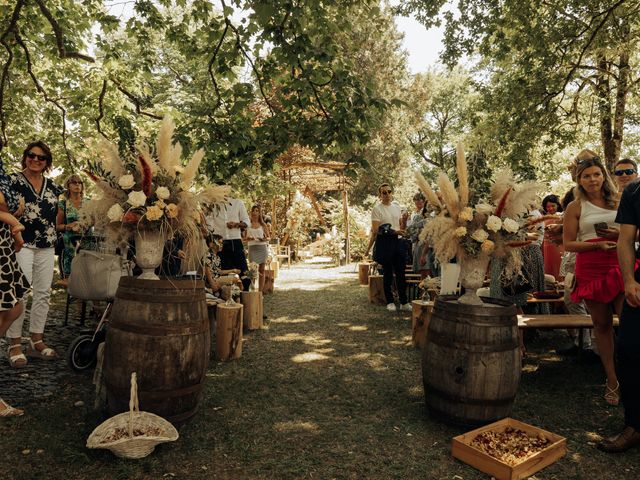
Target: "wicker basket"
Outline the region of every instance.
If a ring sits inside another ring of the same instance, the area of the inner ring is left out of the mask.
[[[174,426],[169,422],[161,417],[151,413],[139,411],[139,405],[137,393],[137,387],[136,372],[131,374],[131,393],[129,405],[130,409],[128,413],[122,413],[110,418],[95,428],[87,440],[87,447],[93,449],[101,448],[110,450],[117,456],[123,458],[136,459],[145,457],[151,453],[158,444],[177,440],[179,435]],[[134,436],[134,432],[144,432]]]

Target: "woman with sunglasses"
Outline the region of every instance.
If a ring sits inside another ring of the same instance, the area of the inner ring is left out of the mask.
[[[66,278],[70,275],[71,269],[71,262],[75,254],[77,244],[82,238],[84,232],[79,222],[79,212],[83,204],[84,198],[84,184],[82,179],[78,174],[73,174],[66,179],[65,184],[64,198],[59,201],[56,222],[56,230],[63,233],[64,249],[62,253],[62,259],[61,263],[64,277]]]
[[[11,175],[12,187],[24,201],[24,211],[20,219],[25,228],[23,232],[24,246],[16,255],[18,263],[33,289],[33,296],[29,322],[30,341],[26,353],[28,357],[49,360],[56,358],[56,352],[42,341],[49,308],[49,300],[54,269],[54,247],[56,240],[56,217],[58,209],[58,198],[63,190],[44,175],[52,168],[52,156],[49,147],[40,140],[29,144],[22,154],[22,172]],[[9,362],[12,367],[24,367],[27,363],[27,359],[22,350],[21,341],[25,314],[23,312],[6,332],[9,342]]]
[[[604,397],[607,403],[614,405],[619,404],[619,386],[614,364],[614,345],[611,304],[619,316],[624,298],[624,286],[621,275],[616,252],[616,242],[608,233],[615,230],[615,221],[619,198],[616,188],[600,159],[595,153],[589,150],[582,150],[576,160],[576,185],[574,192],[576,199],[569,204],[564,215],[563,230],[563,241],[566,252],[576,252],[575,279],[575,286],[570,299],[577,303],[583,299],[593,320],[595,340],[607,378]]]

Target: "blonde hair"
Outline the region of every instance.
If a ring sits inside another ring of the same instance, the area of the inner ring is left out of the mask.
[[[64,184],[65,190],[64,194],[68,199],[70,195],[69,186],[72,181],[78,182],[82,185],[82,189],[81,194],[85,193],[84,192],[84,180],[77,174],[73,174],[66,178]]]
[[[618,198],[617,188],[600,158],[594,152],[585,149],[580,152],[576,158],[576,187],[574,187],[574,195],[577,200],[587,200],[585,189],[579,184],[580,178],[585,169],[596,166],[601,169],[604,179],[601,189],[605,203],[609,208],[613,209],[617,208]]]

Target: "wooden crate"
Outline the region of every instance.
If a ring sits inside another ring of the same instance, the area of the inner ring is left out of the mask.
[[[567,451],[565,438],[531,425],[510,418],[506,418],[466,433],[453,438],[452,443],[452,456],[474,467],[483,472],[493,476],[497,480],[519,480],[530,476],[564,456]],[[537,435],[541,434],[552,442],[548,447],[518,464],[513,466],[496,459],[477,449],[470,446],[471,441],[479,434],[488,431],[502,431],[509,426],[522,430],[531,435]]]

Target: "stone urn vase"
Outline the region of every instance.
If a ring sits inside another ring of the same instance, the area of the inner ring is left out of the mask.
[[[462,259],[461,264],[460,283],[465,289],[465,293],[457,299],[459,303],[471,305],[483,305],[483,302],[477,294],[476,291],[483,286],[486,272],[490,261],[490,257],[484,255],[476,258],[468,257]]]
[[[159,280],[159,278],[155,273],[155,269],[161,264],[165,241],[165,235],[159,231],[149,230],[143,230],[135,232],[135,249],[136,247],[135,263],[142,269],[143,273],[136,278],[140,279],[155,280]]]

